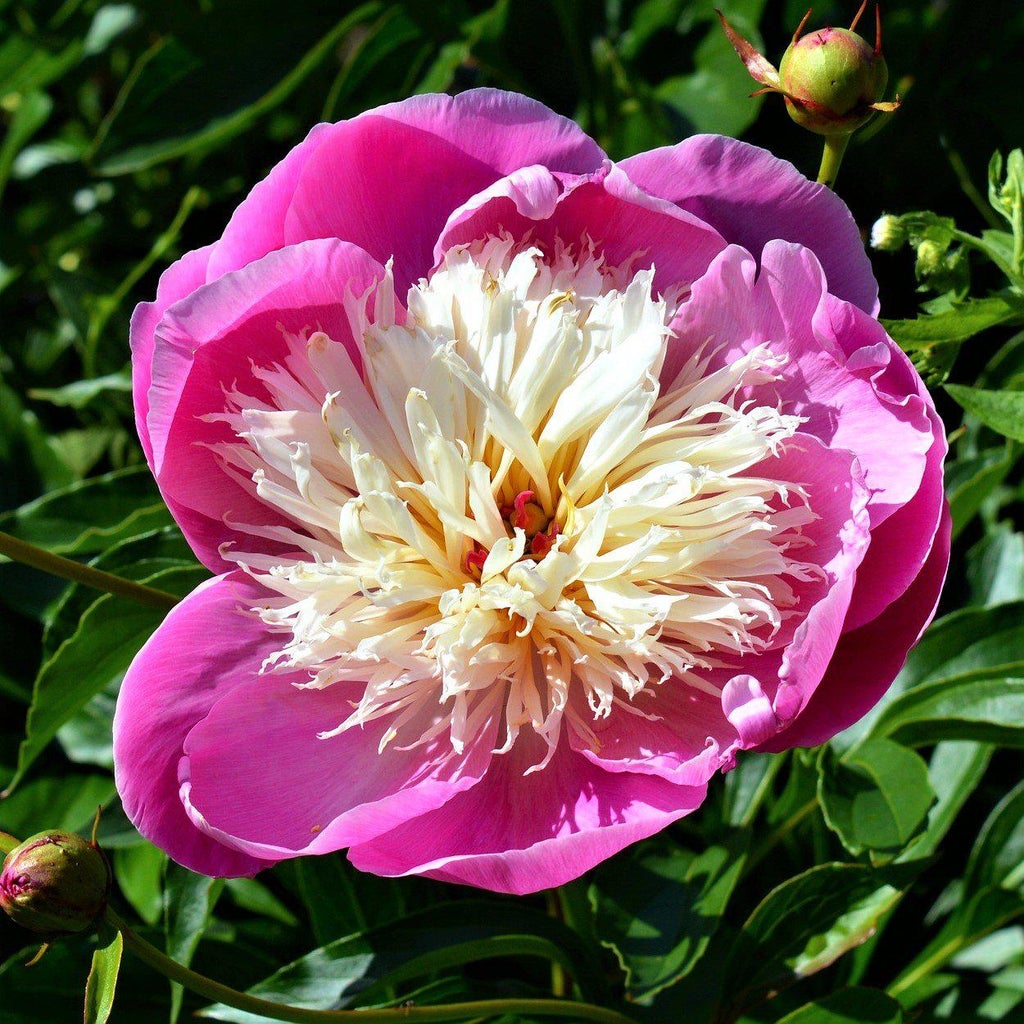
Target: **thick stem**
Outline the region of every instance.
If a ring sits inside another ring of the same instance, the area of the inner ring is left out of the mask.
[[[52,553],[0,531],[0,554],[13,560],[62,578],[85,585],[98,590],[124,597],[146,606],[166,611],[175,606],[179,599],[173,595]]]
[[[170,958],[134,932],[117,913],[108,907],[106,914],[107,923],[121,931],[125,947],[155,970],[201,996],[250,1013],[295,1024],[333,1024],[337,1022],[369,1024],[401,1024],[405,1022],[445,1022],[497,1017],[507,1014],[564,1018],[580,1021],[592,1021],[596,1024],[637,1024],[633,1020],[607,1008],[577,1001],[542,999],[497,999],[419,1007],[411,1006],[392,1009],[320,1010],[284,1005],[240,992],[195,972]]]
[[[850,138],[850,133],[843,134],[825,135],[824,140],[824,146],[822,158],[817,180],[831,189],[833,188]]]

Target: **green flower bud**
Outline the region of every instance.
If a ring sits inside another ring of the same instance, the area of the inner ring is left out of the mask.
[[[825,28],[802,35],[787,48],[779,67],[780,85],[790,117],[803,127],[821,134],[847,134],[862,126],[875,112],[875,104],[882,99],[888,79],[887,65],[880,51],[871,47],[862,37],[847,29]]]
[[[941,268],[946,247],[935,241],[926,239],[917,246],[916,261],[916,272],[919,278],[933,274]]]
[[[55,830],[36,835],[22,843],[7,855],[0,873],[0,908],[16,923],[34,932],[51,937],[84,931],[94,925],[105,910],[111,883],[111,873],[106,859],[97,846],[73,833]]]
[[[890,252],[898,251],[909,239],[909,234],[898,217],[893,215],[885,214],[873,223],[869,240],[873,249]]]
[[[881,24],[879,7],[875,7],[876,39],[873,47],[854,31],[868,3],[864,0],[849,29],[825,28],[801,34],[811,14],[810,9],[798,27],[777,69],[732,27],[719,10],[718,15],[725,33],[753,79],[764,87],[751,94],[782,93],[791,118],[806,129],[828,136],[846,136],[859,128],[878,111],[891,112],[898,108],[900,101],[882,102],[889,72],[881,50]]]

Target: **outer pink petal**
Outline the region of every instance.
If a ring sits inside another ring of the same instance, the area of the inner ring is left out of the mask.
[[[433,245],[451,211],[504,175],[525,165],[542,164],[555,171],[581,174],[598,169],[606,158],[599,148],[574,124],[535,101],[510,93],[482,88],[455,96],[429,95],[382,107],[330,128],[301,172],[285,222],[285,242],[292,243],[311,238],[336,237],[355,242],[383,263],[393,257],[398,294],[431,269]]]
[[[276,525],[284,517],[255,498],[253,488],[230,477],[209,445],[235,439],[226,424],[202,419],[225,410],[225,390],[236,389],[258,398],[264,387],[252,374],[253,364],[265,367],[284,361],[290,350],[284,333],[322,329],[337,342],[347,345],[358,366],[358,355],[343,304],[346,295],[362,295],[380,279],[384,269],[353,245],[335,240],[319,240],[281,250],[208,284],[167,310],[158,328],[150,391],[148,425],[153,442],[153,468],[165,499],[199,557],[214,570],[225,565],[216,548],[237,535],[223,523],[228,513],[234,522]]]
[[[720,136],[697,135],[674,146],[646,152],[622,161],[621,166],[635,183],[647,192],[675,203],[711,224],[730,242],[738,243],[757,255],[771,239],[785,239],[811,248],[824,267],[832,293],[875,315],[878,309],[877,286],[857,227],[846,205],[829,188],[809,181],[790,164],[757,147]]]
[[[853,361],[860,361],[879,393],[890,397],[892,405],[903,406],[910,395],[919,396],[928,417],[932,442],[927,451],[926,464],[917,490],[907,502],[873,530],[871,547],[858,575],[858,582],[847,623],[847,630],[854,629],[873,618],[904,592],[926,563],[945,508],[943,488],[943,462],[947,449],[944,426],[923,383],[907,357],[885,333],[881,325],[848,303],[830,298],[826,308],[831,333]]]
[[[163,272],[159,281],[156,299],[152,302],[139,304],[133,313],[130,330],[133,376],[133,394],[136,424],[142,446],[147,459],[152,467],[152,445],[147,424],[154,344],[154,335],[156,327],[167,308],[203,284],[213,247],[209,246],[187,253]]]
[[[544,754],[535,736],[522,733],[511,753],[494,759],[484,779],[475,787],[453,798],[449,803],[369,842],[352,847],[348,856],[358,868],[386,876],[417,874],[503,892],[524,894],[559,885],[574,878],[631,843],[651,835],[697,808],[705,797],[705,786],[677,786],[652,776],[607,772],[573,753],[564,742],[545,769],[525,776],[524,771]]]
[[[285,245],[285,219],[302,171],[333,126],[328,124],[318,124],[312,128],[303,141],[294,147],[271,171],[269,175],[255,186],[234,212],[220,240],[213,246],[206,277],[207,283],[230,271],[237,270]]]
[[[336,728],[349,714],[364,684],[340,684],[323,690],[295,688],[293,676],[253,676],[250,681],[229,692],[187,736],[179,772],[183,796],[190,814],[203,831],[252,856],[277,859],[307,854],[322,854],[369,840],[443,804],[475,784],[488,768],[497,731],[497,713],[483,726],[463,755],[455,755],[447,732],[424,745],[402,750],[403,742],[413,743],[432,723],[428,714],[408,724],[395,740],[380,751],[393,722],[387,717],[333,737],[318,736]]]
[[[909,651],[933,617],[948,565],[950,543],[951,521],[948,511],[944,508],[939,530],[925,566],[906,592],[874,620],[844,635],[833,657],[827,674],[809,702],[790,727],[762,746],[762,750],[777,751],[796,746],[812,746],[824,742],[860,718],[875,705],[902,667]]]
[[[813,253],[799,245],[776,241],[765,246],[760,275],[755,279],[755,264],[747,252],[733,245],[716,259],[706,275],[694,284],[691,296],[673,323],[680,340],[671,345],[662,376],[672,377],[694,342],[711,339],[721,362],[731,361],[757,344],[766,343],[772,352],[786,358],[779,381],[751,389],[749,397],[761,404],[781,403],[784,411],[806,418],[801,430],[817,435],[831,447],[845,448],[857,454],[873,497],[869,507],[874,527],[913,498],[921,484],[935,432],[926,402],[916,390],[897,399],[874,382],[876,343],[885,344],[874,328],[864,334],[864,345],[859,347],[847,332],[843,347],[832,334],[832,312],[836,300],[828,296],[821,268]],[[868,316],[858,314],[863,324],[875,324]]]
[[[252,875],[269,863],[228,848],[195,829],[179,797],[177,770],[186,735],[220,697],[249,681],[270,649],[263,626],[238,608],[256,603],[263,591],[239,572],[205,582],[173,609],[133,661],[122,684],[113,725],[115,777],[125,810],[139,831],[184,866],[201,873],[224,876]]]
[[[437,262],[450,247],[503,231],[550,246],[557,240],[574,247],[589,238],[611,268],[630,264],[656,267],[655,284],[662,291],[686,285],[703,275],[713,258],[726,246],[716,230],[671,204],[644,194],[618,168],[611,167],[589,176],[554,175],[546,168],[529,166],[497,182],[454,211],[442,231],[433,254]]]

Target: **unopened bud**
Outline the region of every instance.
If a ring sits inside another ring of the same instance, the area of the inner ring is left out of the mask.
[[[887,214],[876,220],[871,229],[870,242],[873,249],[891,252],[897,251],[908,241],[909,235],[903,226],[900,218]]]
[[[900,101],[882,102],[889,74],[881,48],[880,14],[876,5],[876,40],[873,46],[853,31],[866,6],[865,0],[849,29],[828,27],[801,34],[811,14],[807,12],[776,69],[718,13],[725,32],[753,78],[764,87],[756,93],[775,92],[783,94],[790,117],[803,127],[822,135],[848,135],[863,125],[878,111],[892,112]]]
[[[926,239],[919,244],[917,248],[916,271],[919,277],[927,276],[933,274],[940,269],[945,251],[945,247],[935,241]]]
[[[0,873],[0,908],[16,923],[34,932],[52,937],[86,930],[95,924],[106,908],[111,882],[111,873],[106,859],[97,846],[73,833],[55,830],[41,833],[23,842],[7,855]]]
[[[780,83],[790,117],[802,126],[820,134],[849,133],[862,126],[875,112],[873,105],[882,99],[888,79],[887,65],[880,51],[876,51],[860,36],[853,31],[828,27],[808,33],[795,40],[786,50],[779,67]]]

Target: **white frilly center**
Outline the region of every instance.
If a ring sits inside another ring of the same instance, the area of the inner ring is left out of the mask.
[[[255,610],[282,643],[262,670],[306,673],[308,687],[325,688],[346,681],[337,724],[323,739],[387,716],[385,741],[412,747],[446,733],[461,752],[488,721],[500,721],[498,754],[509,750],[524,727],[546,741],[545,766],[566,728],[595,750],[600,746],[597,722],[615,713],[653,715],[658,703],[635,699],[662,686],[688,687],[719,699],[710,671],[770,645],[795,602],[792,582],[814,577],[817,567],[797,559],[802,527],[813,519],[802,491],[753,472],[797,431],[800,419],[741,399],[745,387],[777,379],[780,363],[764,345],[712,371],[713,339],[684,339],[689,357],[671,384],[658,384],[677,300],[653,292],[654,269],[608,268],[588,244],[544,253],[500,237],[453,249],[436,272],[410,289],[404,321],[397,311],[389,272],[368,315],[365,297],[349,297],[346,306],[363,360],[360,376],[342,345],[317,332],[291,340],[291,355],[283,365],[253,368],[269,398],[228,393],[224,420],[239,440],[215,446],[230,473],[254,482],[258,496],[294,526],[232,526],[288,545],[295,557],[224,550],[275,596]]]

